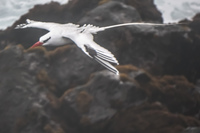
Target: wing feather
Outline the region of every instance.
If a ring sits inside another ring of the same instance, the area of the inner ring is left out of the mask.
[[[97,52],[97,55],[95,55],[103,60],[114,64],[117,65],[119,64],[115,57],[114,56],[110,54],[110,56]]]
[[[117,60],[111,52],[104,48],[100,46],[96,47],[93,47],[96,45],[85,44],[86,52],[92,57],[97,57],[104,61],[117,65],[119,64]],[[102,48],[101,49],[101,50],[98,49]]]
[[[60,25],[55,23],[45,22],[35,21],[27,19],[26,22],[27,23],[17,25],[15,28],[16,29],[31,28],[35,28],[44,29],[50,31],[53,26]]]
[[[96,56],[93,58],[98,62],[109,70],[117,75],[119,75],[119,71],[113,66],[109,63],[103,60]]]
[[[77,32],[72,33],[74,34],[73,36],[69,36],[67,33],[63,32],[63,37],[65,37],[69,38],[74,41],[75,44],[87,55],[91,58],[95,59],[98,62],[112,72],[116,74],[119,74],[118,70],[113,66],[111,65],[113,64],[117,65],[119,64],[118,62],[112,53],[106,49],[102,47],[93,41],[93,35],[89,33],[82,32],[82,33]]]
[[[82,47],[83,52],[85,53],[90,57],[94,59],[109,70],[114,73],[118,75],[119,73],[118,71],[112,64],[118,65],[119,64],[115,57],[114,56],[110,51],[106,50],[102,51],[104,52],[99,52],[98,48],[100,47],[100,46],[96,49],[92,46],[94,45],[89,44],[85,44],[84,47],[83,49]],[[105,48],[102,47],[100,51]]]

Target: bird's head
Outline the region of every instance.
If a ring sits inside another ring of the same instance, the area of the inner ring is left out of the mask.
[[[33,48],[38,46],[47,45],[49,44],[49,42],[50,38],[51,40],[51,36],[47,35],[43,35],[45,36],[40,37],[39,41],[35,43],[35,44],[30,47]]]

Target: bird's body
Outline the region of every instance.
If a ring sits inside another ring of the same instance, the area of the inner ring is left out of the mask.
[[[37,46],[44,45],[42,46],[49,45],[53,45],[57,46],[64,45],[68,43],[69,39],[73,41],[82,51],[90,57],[94,59],[105,67],[112,72],[118,75],[119,74],[118,70],[112,65],[118,65],[119,63],[111,52],[97,44],[93,39],[93,35],[91,34],[96,34],[97,32],[116,27],[132,25],[166,25],[164,24],[141,23],[128,23],[115,25],[104,27],[98,27],[91,25],[85,25],[81,26],[70,23],[66,24],[60,24],[56,23],[44,22],[35,21],[27,19],[27,23],[23,24],[17,25],[16,29],[29,28],[29,27],[36,28],[44,29],[49,31],[49,32],[41,37],[40,37],[39,41],[32,46],[32,48]]]

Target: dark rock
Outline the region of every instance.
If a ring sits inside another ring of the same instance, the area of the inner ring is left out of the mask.
[[[195,85],[195,87],[196,91],[200,93],[200,79],[198,80],[197,81]]]
[[[160,101],[158,102],[160,102],[167,107],[170,111],[174,113],[178,113],[186,115],[195,116],[198,118],[199,112],[200,98],[200,94],[193,84],[189,82],[188,81],[185,77],[181,76],[173,76],[153,77],[148,73],[144,71],[140,70],[129,65],[130,66],[119,66],[117,67],[118,69],[121,73],[123,81],[128,81],[135,82],[135,79],[139,83],[141,88],[144,89],[144,93],[148,100],[152,102]],[[138,75],[142,77],[144,78],[138,79],[137,78],[138,73],[142,73],[142,75]],[[144,80],[144,79],[148,79],[149,80]],[[129,69],[129,71],[126,70]]]
[[[69,45],[71,46],[66,46],[60,47],[52,51],[48,51],[44,48],[43,47],[39,47],[34,49],[29,49],[28,52],[32,52],[37,54],[37,52],[42,53],[43,56],[46,57],[47,61],[46,70],[48,74],[48,75],[40,71],[38,71],[42,73],[38,73],[38,78],[41,80],[45,80],[41,83],[47,86],[50,86],[52,82],[48,80],[48,77],[49,76],[56,80],[55,86],[56,90],[57,91],[53,92],[57,94],[57,96],[61,96],[68,88],[75,87],[78,85],[84,84],[89,78],[90,74],[97,71],[98,70],[104,70],[104,67],[99,64],[93,60],[91,59],[86,55],[76,46]],[[34,71],[39,66],[35,66]],[[40,61],[39,58],[38,61]]]
[[[71,106],[77,113],[78,115],[83,117],[81,119],[87,119],[89,123],[93,124],[100,121],[107,119],[109,119],[116,113],[119,108],[123,107],[126,102],[130,102],[134,94],[134,91],[132,91],[137,89],[137,86],[135,84],[128,82],[120,82],[120,80],[118,76],[106,71],[102,71],[102,72],[94,74],[90,79],[87,84],[75,88],[70,90],[67,90],[66,95],[62,96],[63,102],[65,102]]]
[[[16,47],[11,47],[4,50],[0,52],[1,61],[0,74],[0,112],[0,132],[5,132],[9,133],[14,132],[20,132],[24,127],[29,132],[32,130],[39,133],[42,133],[42,129],[37,128],[43,125],[46,120],[48,120],[48,116],[46,116],[43,112],[45,105],[49,102],[46,98],[46,93],[49,90],[39,87],[31,71],[27,70],[30,68],[23,65],[27,60],[23,58],[25,54],[22,48],[15,46]],[[25,55],[33,58],[33,59],[38,57],[40,55],[35,55],[30,53]],[[33,123],[30,121],[38,121],[38,124],[28,127]],[[37,62],[40,67],[44,65],[38,63],[43,59],[39,59],[41,60]],[[30,63],[34,65],[34,62]],[[43,119],[45,121],[40,121]]]
[[[135,79],[136,80],[141,83],[149,83],[147,82],[151,81],[151,79],[149,75],[143,71],[138,71],[138,73],[135,73],[135,77],[134,75]]]
[[[163,22],[163,19],[161,14],[156,7],[154,3],[154,0],[139,0],[141,1],[135,0],[125,0],[125,4],[130,5],[136,8],[140,14],[143,21],[148,21]]]
[[[192,22],[190,24],[191,29],[192,27],[193,32],[198,33],[196,34],[200,34],[200,30],[199,26],[200,20],[200,13],[199,13],[195,15]]]
[[[151,97],[153,101],[159,101],[161,102],[169,108],[169,110],[175,113],[176,112],[181,113],[185,115],[193,115],[193,116],[198,113],[198,107],[200,103],[199,95],[197,91],[194,88],[193,84],[189,83],[185,78],[186,77],[178,77],[164,76],[164,77],[159,79],[151,85],[149,87],[150,90],[151,86],[153,90],[157,87],[158,90],[152,91]]]
[[[98,26],[106,26],[114,24],[124,23],[137,21],[141,21],[140,15],[139,14],[135,8],[131,6],[129,6],[123,3],[114,1],[109,1],[111,2],[108,2],[95,8],[86,14],[79,22],[80,24],[84,24],[89,22]]]
[[[55,117],[59,119],[63,119],[61,114],[65,115],[66,114],[60,111],[63,106],[59,106],[59,102],[56,97],[60,95],[67,89],[78,84],[84,83],[88,79],[91,72],[84,70],[89,68],[79,64],[81,60],[86,63],[88,60],[88,65],[100,65],[91,62],[88,57],[79,54],[82,54],[77,47],[73,47],[68,46],[64,48],[57,49],[54,51],[47,52],[44,48],[39,47],[34,49],[29,50],[25,50],[20,46],[11,46],[6,48],[0,52],[0,64],[1,62],[0,71],[0,92],[1,97],[0,106],[0,119],[0,131],[9,133],[14,132],[39,132],[37,133],[43,132],[43,127],[46,130],[50,130],[49,128],[64,130],[61,123],[55,124],[57,120],[51,117]],[[73,118],[73,120],[69,119],[64,121],[67,123],[74,123],[76,116],[72,116],[73,112],[72,110],[64,108]],[[76,55],[76,51],[80,56],[77,55],[77,59],[70,57]],[[89,71],[92,71],[99,67],[94,67]],[[65,126],[66,130],[70,130],[70,128]],[[64,53],[65,57],[64,58],[60,58]],[[63,63],[60,66],[58,62]],[[82,76],[77,76],[81,73]],[[65,118],[69,117],[67,114]],[[69,60],[71,58],[74,60]],[[58,114],[55,112],[60,112]],[[75,61],[78,59],[78,62]],[[66,64],[67,66],[63,65]]]
[[[189,127],[185,129],[182,133],[199,133],[200,132],[200,128],[198,127]]]
[[[127,133],[134,132],[143,133],[147,133],[145,132],[152,133],[170,133],[181,133],[183,129],[191,124],[192,125],[199,125],[200,123],[199,121],[195,119],[190,117],[186,117],[182,115],[174,114],[172,114],[166,110],[163,106],[156,103],[152,104],[145,105],[145,104],[135,107],[132,107],[118,112],[118,114],[113,117],[110,121],[110,125],[107,130],[108,132],[115,133],[122,133],[120,132]]]
[[[150,130],[157,132],[153,129],[159,129],[158,131],[171,131],[171,125],[173,131],[179,132],[189,126],[199,126],[200,124],[195,118],[184,116],[185,115],[195,116],[198,111],[198,106],[200,102],[199,97],[199,93],[192,89],[194,86],[183,77],[164,77],[160,78],[154,77],[148,73],[135,67],[130,65],[124,66],[117,66],[120,72],[120,76],[115,75],[108,71],[104,71],[93,73],[99,69],[98,64],[92,63],[89,59],[82,55],[78,48],[71,46],[61,47],[51,51],[47,51],[41,47],[33,49],[25,50],[20,46],[9,46],[0,52],[0,59],[1,63],[0,72],[1,75],[0,80],[1,99],[0,100],[0,118],[1,132],[5,132],[9,133],[14,132],[19,133],[44,132],[70,132],[74,133],[79,132],[121,132],[123,128],[125,132],[133,131],[142,132],[146,132]],[[88,64],[87,68],[83,68],[79,69],[80,64]],[[139,75],[149,78],[141,78],[137,79]],[[177,115],[172,113],[178,113],[183,115]],[[90,66],[92,69],[86,71]],[[75,74],[80,75],[73,78]],[[161,129],[164,124],[166,128]],[[89,77],[90,73],[94,74]],[[148,123],[152,123],[151,127]],[[155,124],[160,123],[159,126]],[[71,59],[72,57],[75,61]]]
[[[156,10],[152,0],[142,1],[118,0],[117,2],[106,0],[73,0],[67,5],[61,5],[53,2],[49,4],[36,6],[23,16],[11,27],[4,31],[0,31],[0,132],[5,133],[63,133],[67,132],[74,133],[100,133],[104,132],[115,133],[121,132],[128,133],[132,132],[143,133],[177,133],[198,131],[197,128],[186,128],[188,127],[200,127],[199,115],[200,97],[198,81],[200,79],[199,46],[199,15],[195,16],[193,21],[189,22],[188,26],[181,26],[151,27],[147,26],[143,27],[138,27],[132,26],[113,29],[102,32],[95,36],[95,41],[112,51],[122,65],[116,67],[121,72],[119,76],[112,74],[100,65],[89,58],[78,48],[70,45],[56,48],[49,48],[39,47],[32,49],[26,49],[38,40],[39,36],[46,33],[46,31],[35,29],[13,30],[16,24],[22,23],[28,18],[43,21],[51,21],[63,23],[70,22],[82,24],[85,23],[91,23],[98,26],[105,26],[113,24],[136,21],[149,21],[162,22],[160,15]]]

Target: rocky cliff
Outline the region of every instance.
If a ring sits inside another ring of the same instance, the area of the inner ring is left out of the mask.
[[[112,51],[119,61],[120,65],[116,66],[120,73],[119,77],[111,73],[89,58],[78,48],[73,44],[60,47],[39,47],[32,49],[28,48],[37,41],[40,36],[46,33],[46,31],[34,29],[13,30],[16,25],[24,22],[26,18],[42,21],[50,21],[62,23],[91,24],[98,26],[104,26],[121,23],[142,21],[149,22],[161,23],[162,19],[161,15],[156,8],[152,0],[112,0],[74,0],[66,5],[60,5],[54,2],[44,5],[37,5],[26,14],[4,31],[0,31],[0,132],[3,133],[111,133],[196,133],[200,132],[200,82],[200,51],[200,15],[198,14],[194,17],[193,21],[183,20],[187,25],[178,26],[154,27],[133,27],[133,26],[110,29],[95,35],[95,41],[102,46]]]

